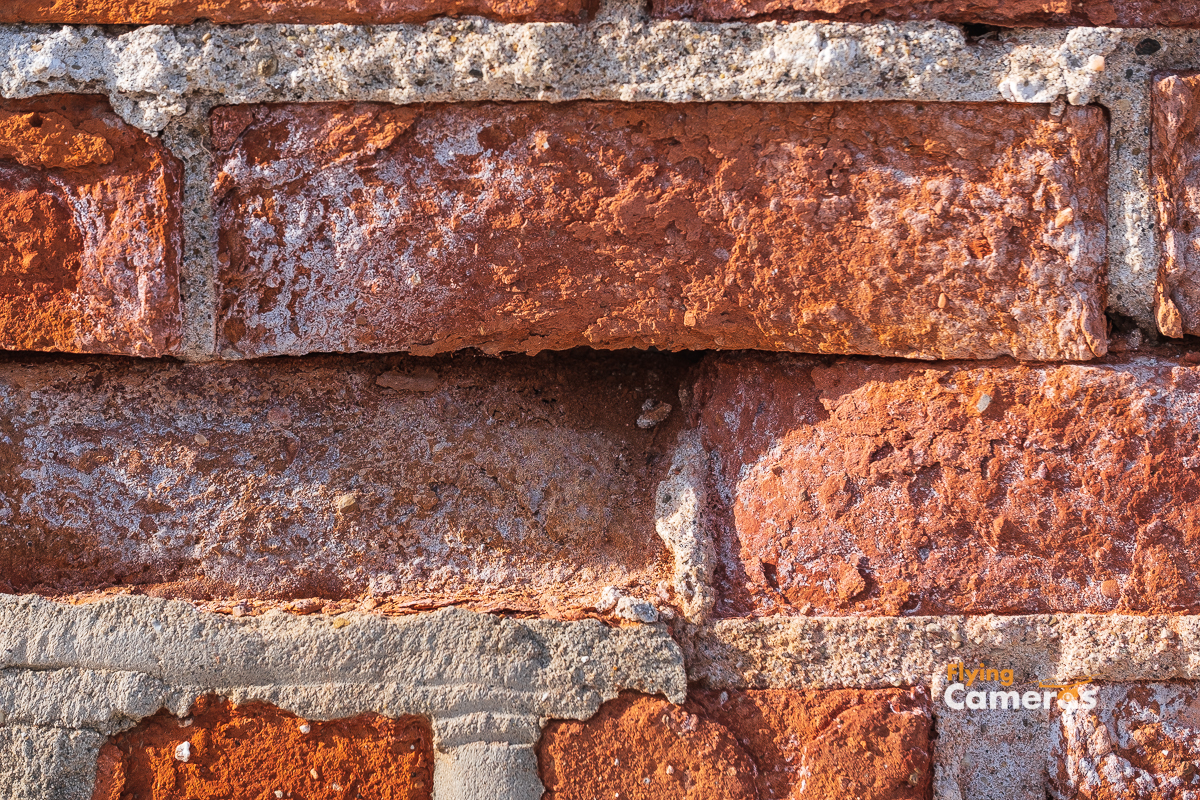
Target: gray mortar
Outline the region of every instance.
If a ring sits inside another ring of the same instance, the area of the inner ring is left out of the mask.
[[[438,101],[606,99],[632,101],[857,101],[917,99],[935,102],[987,101],[1101,103],[1112,113],[1110,208],[1110,307],[1153,332],[1153,286],[1157,271],[1157,244],[1147,192],[1148,142],[1146,137],[1148,76],[1157,69],[1200,67],[1200,53],[1186,44],[1189,31],[1090,28],[1014,30],[979,42],[967,42],[959,27],[943,23],[766,23],[708,24],[648,20],[640,4],[609,2],[591,24],[504,24],[474,18],[392,26],[147,26],[125,33],[97,27],[0,26],[0,94],[9,98],[61,92],[104,94],[127,121],[151,132],[167,131],[166,142],[188,165],[188,227],[184,293],[190,304],[184,357],[213,359],[211,285],[215,256],[208,193],[205,118],[211,105],[276,101],[366,100],[399,103]],[[1148,36],[1166,45],[1155,57],[1136,57],[1133,46]],[[1105,69],[1097,72],[1094,56],[1105,58]]]
[[[685,619],[695,623],[704,623],[715,602],[715,593],[711,584],[711,570],[714,557],[711,531],[706,530],[707,502],[708,455],[701,444],[698,431],[690,430],[680,434],[668,476],[656,488],[655,526],[658,533],[674,557],[674,581],[676,594],[681,598]]]
[[[0,728],[0,794],[7,800],[90,800],[95,779],[97,753],[103,742],[103,737],[91,730],[67,730],[58,728],[14,725]]]
[[[87,798],[90,794],[96,756],[103,739],[164,708],[183,717],[198,696],[214,693],[239,702],[266,701],[308,719],[331,719],[372,712],[394,717],[414,713],[431,719],[439,763],[448,765],[447,776],[438,778],[439,800],[476,797],[452,776],[491,775],[499,798],[536,798],[542,793],[532,748],[548,719],[587,719],[606,701],[626,689],[662,695],[681,703],[687,693],[682,654],[662,626],[608,627],[596,621],[515,620],[451,609],[393,620],[354,612],[334,617],[299,617],[280,612],[239,619],[200,612],[186,603],[127,597],[73,607],[34,597],[1,596],[0,601],[0,797]],[[38,754],[25,765],[20,754],[31,748]],[[66,781],[70,786],[50,791],[48,781]]]
[[[770,618],[758,620],[721,620],[677,634],[686,657],[690,681],[713,688],[873,688],[930,684],[930,676],[943,670],[949,662],[1000,664],[1049,683],[1090,675],[1104,681],[1200,679],[1200,616],[1077,615],[820,618]]]

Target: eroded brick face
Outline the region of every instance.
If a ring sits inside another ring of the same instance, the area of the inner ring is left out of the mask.
[[[1200,692],[1194,684],[1177,682],[1137,682],[1101,686],[1095,711],[1077,709],[1055,712],[1049,797],[1059,800],[1148,800],[1192,797],[1200,787]]]
[[[793,612],[835,615],[1140,611],[1163,612],[1200,609],[1200,578],[1194,566],[1200,556],[1200,461],[1200,370],[1170,350],[1086,365],[942,364],[772,356],[717,357],[708,362],[695,390],[704,444],[717,455],[717,496],[730,498],[718,514],[720,615]]]
[[[60,95],[26,100],[0,100],[0,348],[158,356],[174,351],[180,335],[181,165],[159,142],[118,119],[102,98]]]
[[[1197,221],[1200,216],[1200,197],[1197,193],[1200,175],[1200,75],[1175,75],[1162,78],[1155,83],[1152,98],[1153,124],[1152,170],[1154,194],[1161,231],[1162,261],[1159,268],[1156,296],[1156,310],[1160,331],[1169,337],[1200,334],[1200,255],[1197,251]]]
[[[775,797],[820,800],[838,796],[877,800],[927,798],[931,784],[931,707],[924,689],[908,690],[843,690],[821,691],[770,690],[697,693],[682,707],[656,698],[630,693],[606,704],[587,722],[551,722],[539,746],[539,763],[547,800],[589,800],[596,797],[618,797],[639,800],[723,798],[746,800]]]
[[[437,353],[466,347],[529,352],[578,346],[790,350],[920,357],[1087,359],[1104,353],[1106,126],[1099,108],[1070,108],[1058,119],[1043,106],[972,104],[634,104],[581,102],[401,106],[333,104],[227,107],[213,112],[220,227],[219,348],[250,356],[341,350]]]
[[[662,18],[692,18],[708,21],[731,21],[762,17],[792,19],[828,19],[856,22],[884,20],[943,20],[965,23],[985,23],[1003,26],[1082,25],[1106,25],[1135,27],[1200,25],[1200,3],[1190,0],[1177,3],[1164,3],[1157,0],[971,0],[906,0],[900,3],[889,0],[653,0],[653,15]]]
[[[596,5],[588,0],[353,0],[349,2],[342,0],[6,0],[0,11],[0,23],[27,22],[79,24],[188,24],[201,19],[224,24],[264,23],[346,24],[370,24],[418,22],[441,16],[482,16],[510,22],[583,22]]]
[[[425,800],[432,795],[432,733],[427,721],[416,717],[390,719],[371,714],[334,721],[307,721],[271,705],[252,703],[239,706],[216,696],[201,697],[184,720],[162,711],[109,740],[100,751],[93,800],[212,800],[289,797],[307,800],[342,800],[346,798],[369,798],[381,800]]]
[[[654,598],[671,562],[654,529],[652,488],[665,472],[682,414],[675,409],[681,366],[676,358],[648,355],[627,358],[581,354],[571,358],[326,358],[201,365],[101,360],[0,365],[0,403],[6,427],[0,457],[6,468],[0,482],[0,590],[58,595],[107,590],[190,598],[357,598],[373,593],[400,608],[428,608],[454,603],[477,608],[563,614],[592,605],[603,586],[617,586],[633,596]],[[654,427],[637,426],[648,402],[670,413]]]

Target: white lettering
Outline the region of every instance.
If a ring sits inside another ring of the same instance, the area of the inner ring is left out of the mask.
[[[1030,710],[1036,710],[1041,708],[1042,694],[1036,691],[1026,691],[1022,697],[1022,704],[1025,709]]]
[[[997,709],[997,701],[1001,710],[1011,709],[1016,710],[1020,708],[1021,702],[1019,693],[1015,691],[994,691],[990,693],[989,704],[989,709]]]
[[[947,687],[944,694],[944,701],[947,706],[954,710],[963,710],[966,706],[962,700],[956,700],[952,698],[952,693],[965,691],[965,686],[961,683],[954,683]]]
[[[978,710],[986,709],[987,705],[987,696],[985,692],[979,691],[971,691],[967,693],[966,703],[967,709]]]
[[[1082,709],[1087,710],[1094,710],[1097,706],[1096,696],[1098,689],[1094,687],[1080,688],[1079,696]]]

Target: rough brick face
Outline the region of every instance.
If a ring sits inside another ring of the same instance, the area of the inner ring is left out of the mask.
[[[599,796],[639,800],[727,798],[731,800],[770,798],[817,800],[840,796],[872,800],[893,800],[927,798],[931,781],[931,709],[927,693],[917,690],[750,691],[699,692],[683,707],[652,697],[628,694],[608,703],[588,722],[553,722],[547,727],[539,747],[539,764],[548,800],[590,800]]]
[[[430,797],[432,785],[432,734],[427,721],[414,717],[389,719],[373,715],[323,722],[307,721],[272,706],[256,703],[238,706],[218,697],[200,697],[184,721],[163,711],[110,740],[101,750],[93,800],[177,800],[222,800],[233,797],[262,800],[278,797],[330,800],[365,797],[374,800],[424,800]]]
[[[1194,683],[1134,683],[1101,686],[1096,709],[1092,711],[1076,709],[1056,712],[1049,797],[1055,800],[1152,800],[1193,797],[1200,787],[1200,693]]]
[[[971,0],[906,0],[900,3],[893,0],[653,0],[653,15],[662,18],[693,18],[709,21],[726,21],[766,17],[790,19],[833,19],[845,21],[872,21],[881,19],[918,20],[940,19],[955,22],[992,24],[1006,26],[1027,26],[1076,24],[1138,27],[1200,25],[1200,4],[1193,0],[1166,4],[1157,0]]]
[[[179,273],[181,238],[181,166],[162,144],[121,121],[101,98],[59,95],[29,100],[0,101],[0,348],[157,356],[173,351],[179,340]]]
[[[227,107],[212,115],[220,224],[219,347],[249,356],[327,351],[408,351],[424,355],[473,346],[492,352],[594,347],[745,348],[921,357],[1091,358],[1106,351],[1104,308],[1106,126],[1099,108],[1069,108],[1060,119],[1038,106],[971,104],[628,104],[579,102],[402,106],[333,104]]]
[[[1200,511],[1200,460],[1200,369],[1165,351],[1161,354],[1112,359],[1094,365],[938,364],[759,356],[714,358],[695,388],[703,442],[718,458],[716,495],[732,500],[719,514],[721,615],[799,611],[835,615],[1197,610],[1200,606]]]
[[[637,425],[647,404],[670,413],[679,382],[677,360],[649,355],[630,359],[582,354],[577,357],[403,359],[326,358],[229,365],[188,365],[97,360],[0,366],[0,406],[5,423],[0,459],[6,466],[0,490],[0,590],[57,594],[105,589],[190,598],[357,598],[369,593],[420,608],[449,604],[558,613],[592,605],[605,585],[649,599],[668,575],[669,557],[654,530],[653,488],[667,467],[681,412],[650,428]]]
[[[346,24],[369,24],[419,22],[436,17],[477,15],[512,22],[537,21],[582,22],[595,5],[587,0],[351,0],[171,0],[6,0],[0,11],[0,23],[27,22],[83,24],[188,24],[201,19],[224,24],[264,23]]]
[[[1200,130],[1200,75],[1166,76],[1155,83],[1152,96],[1153,126],[1152,168],[1154,193],[1161,230],[1162,254],[1156,296],[1156,312],[1161,332],[1170,337],[1200,334],[1200,254],[1197,250],[1197,218],[1200,213]]]

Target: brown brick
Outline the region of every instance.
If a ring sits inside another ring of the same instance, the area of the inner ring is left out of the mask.
[[[1193,682],[1109,684],[1098,688],[1095,710],[1072,709],[1055,711],[1049,797],[1053,800],[1156,800],[1192,797],[1200,786],[1200,693]]]
[[[509,22],[545,21],[550,22],[583,22],[596,7],[594,0],[352,0],[172,0],[5,0],[0,9],[0,23],[28,22],[78,24],[188,24],[201,19],[223,24],[271,23],[332,24],[371,24],[420,22],[439,16],[482,16]]]
[[[26,100],[0,100],[0,348],[157,356],[173,351],[179,341],[179,275],[181,236],[181,165],[160,143],[120,120],[102,98],[62,95]]]
[[[1152,94],[1153,144],[1151,149],[1153,188],[1160,226],[1162,254],[1157,283],[1156,312],[1161,332],[1170,337],[1200,334],[1200,256],[1196,251],[1197,238],[1200,234],[1197,224],[1200,202],[1189,189],[1200,181],[1200,100],[1200,75],[1172,75],[1156,80]]]
[[[1006,26],[1077,25],[1107,25],[1132,27],[1200,25],[1200,2],[1189,0],[1166,4],[1158,0],[969,0],[777,0],[653,0],[652,13],[657,18],[691,18],[708,21],[728,21],[766,17],[780,19],[824,19],[865,22],[883,19],[906,20],[942,20],[964,23],[982,23]]]
[[[928,696],[922,689],[909,690],[757,691],[699,692],[683,707],[652,697],[628,694],[608,703],[588,722],[555,722],[547,726],[539,747],[539,762],[547,800],[587,800],[616,797],[632,800],[795,798],[801,800],[853,797],[862,800],[897,800],[928,797],[931,784],[931,711]]]
[[[242,598],[282,601],[299,598],[353,602],[367,595],[388,599],[382,610],[449,605],[567,614],[593,605],[606,585],[653,602],[672,563],[654,529],[653,488],[667,467],[682,413],[648,429],[636,424],[647,401],[677,404],[679,359],[660,355],[584,354],[577,357],[330,358],[196,365],[104,359],[0,364],[0,410],[4,423],[0,454],[0,590],[51,594],[131,591],[196,600]],[[297,611],[318,611],[322,601],[291,605]]]
[[[490,352],[594,347],[745,348],[928,357],[1088,358],[1104,352],[1106,126],[1100,108],[1071,108],[1058,120],[1045,107],[1004,104],[634,104],[580,102],[401,106],[332,104],[227,107],[213,112],[220,242],[219,346],[249,356],[327,351],[405,350],[424,355],[475,346]]]
[[[135,797],[141,800],[225,800],[232,797],[261,800],[284,796],[309,800],[341,800],[352,797],[380,800],[424,800],[432,795],[432,733],[428,722],[415,716],[392,719],[371,715],[322,722],[304,720],[271,705],[252,703],[236,706],[220,697],[200,697],[184,721],[163,711],[113,738],[101,749],[93,800],[122,800]],[[177,749],[186,743],[186,756]]]
[[[731,498],[714,521],[720,531],[719,614],[808,613],[831,615],[1143,611],[1200,610],[1200,458],[1200,369],[1164,351],[1086,365],[934,364],[774,356],[720,357],[707,362],[695,391],[703,441],[718,459],[716,497]]]

